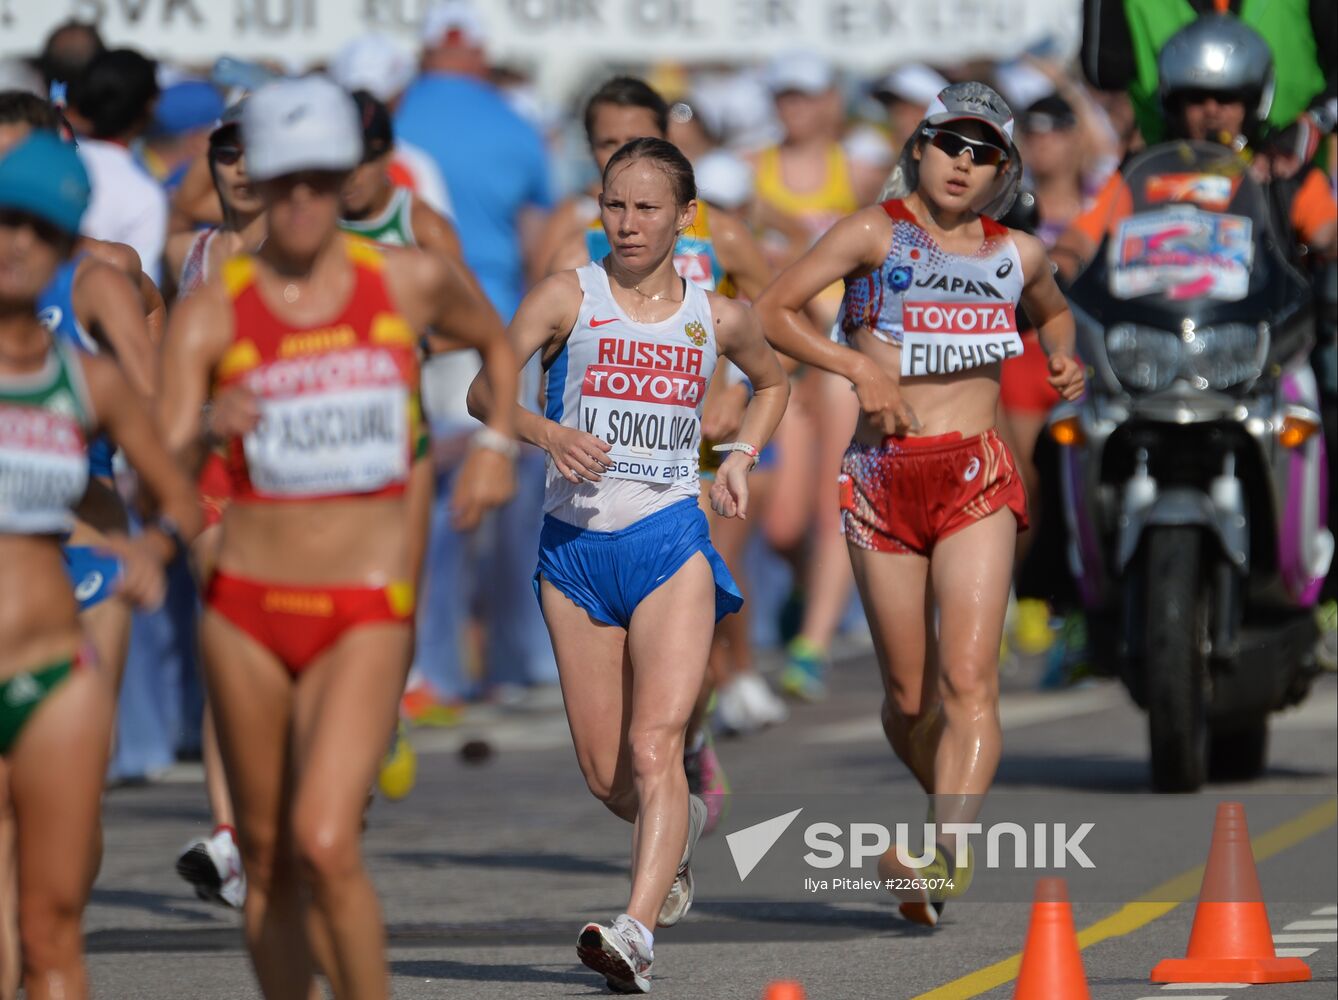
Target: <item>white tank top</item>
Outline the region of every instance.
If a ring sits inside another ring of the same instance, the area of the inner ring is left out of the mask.
[[[698,457],[701,434],[700,418],[706,388],[717,362],[714,322],[707,292],[685,281],[685,298],[678,311],[660,323],[633,322],[614,300],[608,276],[600,262],[593,262],[576,270],[584,295],[576,323],[562,350],[546,368],[546,417],[564,426],[581,428],[613,445],[606,457],[614,466],[599,483],[567,481],[549,458],[544,510],[565,522],[596,531],[618,531],[682,499],[699,496]]]
[[[893,223],[893,236],[887,257],[877,270],[864,277],[848,280],[838,324],[847,337],[864,328],[876,338],[902,346],[902,377],[944,375],[993,364],[1023,353],[1015,315],[1024,284],[1021,260],[1007,228],[987,217],[981,216],[985,238],[979,250],[970,256],[943,251],[899,200],[882,204]]]

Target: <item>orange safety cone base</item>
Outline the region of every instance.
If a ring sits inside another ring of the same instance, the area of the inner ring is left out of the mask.
[[[1311,971],[1307,964],[1299,958],[1228,958],[1168,959],[1161,962],[1153,969],[1149,980],[1154,983],[1232,983],[1269,984],[1311,981]]]

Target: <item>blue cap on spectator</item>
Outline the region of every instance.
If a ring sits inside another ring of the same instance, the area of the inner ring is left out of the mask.
[[[222,114],[225,107],[223,97],[211,84],[202,81],[186,80],[169,86],[160,95],[155,111],[151,135],[159,137],[175,137],[194,131],[212,128]]]
[[[90,182],[84,167],[72,146],[47,132],[35,132],[0,159],[0,208],[16,209],[45,220],[70,234],[76,234],[90,198]]]

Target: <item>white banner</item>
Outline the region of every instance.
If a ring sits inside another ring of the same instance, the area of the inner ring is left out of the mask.
[[[1080,20],[1080,0],[477,0],[491,36],[490,52],[496,61],[530,65],[546,76],[567,76],[571,64],[610,63],[623,65],[661,60],[753,62],[797,46],[818,48],[847,68],[865,73],[881,71],[900,62],[922,61],[945,65],[975,58],[1006,59],[1049,37],[1064,52],[1074,51]],[[219,55],[282,60],[288,67],[324,61],[349,39],[367,32],[386,31],[416,43],[418,23],[432,0],[0,0],[0,55],[35,55],[51,28],[70,18],[95,23],[109,44],[134,46],[156,57],[206,65]]]

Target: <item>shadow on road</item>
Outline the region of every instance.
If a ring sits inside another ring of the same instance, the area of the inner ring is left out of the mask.
[[[496,852],[477,854],[443,851],[416,851],[412,852],[388,852],[378,856],[423,869],[435,869],[454,865],[511,870],[541,871],[559,874],[587,875],[596,874],[626,874],[628,866],[624,863],[616,864],[593,858],[560,853]]]

